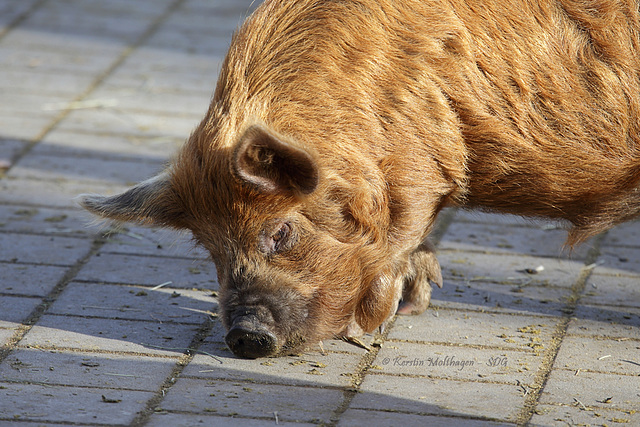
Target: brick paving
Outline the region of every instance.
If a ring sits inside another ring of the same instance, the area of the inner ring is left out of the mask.
[[[424,315],[398,318],[369,351],[330,339],[319,349],[294,357],[254,360],[235,359],[224,345],[222,328],[215,316],[217,285],[214,266],[186,235],[129,226],[102,231],[72,202],[75,195],[88,192],[115,193],[159,170],[205,113],[231,33],[254,5],[248,0],[0,0],[0,224],[0,425],[165,426],[192,425],[340,425],[465,425],[640,425],[640,222],[625,224],[569,253],[560,250],[566,233],[546,224],[497,215],[446,211],[435,234],[446,287],[434,290],[433,305]]]

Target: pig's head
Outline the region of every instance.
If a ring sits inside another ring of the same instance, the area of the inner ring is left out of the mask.
[[[110,197],[84,195],[80,202],[86,209],[105,218],[190,230],[196,241],[207,249],[216,265],[220,288],[220,316],[227,330],[226,341],[235,355],[251,358],[294,352],[336,335],[373,330],[394,313],[401,294],[401,283],[397,283],[404,263],[393,263],[386,242],[389,220],[384,181],[380,177],[362,172],[357,166],[326,159],[319,153],[262,125],[252,125],[237,133],[224,131],[225,125],[221,123],[214,127],[202,125],[192,136],[167,171],[118,195]]]

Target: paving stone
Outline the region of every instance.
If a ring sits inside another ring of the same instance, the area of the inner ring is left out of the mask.
[[[606,340],[584,337],[568,336],[564,338],[562,345],[555,359],[554,368],[566,369],[575,372],[579,376],[581,371],[592,371],[615,374],[640,376],[640,334],[635,339],[623,340]]]
[[[92,257],[75,279],[92,282],[102,282],[156,286],[170,281],[173,288],[192,288],[218,290],[218,287],[214,263],[209,260],[137,256],[105,253],[101,253],[97,256]]]
[[[0,383],[0,419],[40,422],[42,420],[63,423],[94,423],[96,419],[100,419],[102,423],[113,425],[129,424],[138,412],[144,409],[147,400],[152,397],[152,393],[137,391],[67,387],[57,387],[53,389],[47,386],[32,384]]]
[[[80,194],[100,194],[107,195],[116,194],[125,191],[129,186],[116,185],[112,184],[108,185],[101,184],[94,181],[80,182],[66,181],[43,181],[5,178],[0,181],[0,201],[18,205],[33,205],[64,208],[74,208],[78,206],[74,199]]]
[[[559,229],[549,229],[538,227],[522,227],[506,226],[502,224],[484,224],[468,223],[449,228],[447,232],[442,238],[438,246],[442,250],[456,250],[485,252],[492,253],[515,254],[566,258],[571,259],[584,259],[591,247],[588,243],[577,247],[574,251],[562,250],[567,237],[566,231]]]
[[[453,251],[438,251],[438,258],[443,270],[444,279],[469,280],[476,281],[480,280],[512,285],[533,284],[546,284],[563,287],[571,287],[585,265],[581,261],[562,260],[551,258],[476,253]],[[545,269],[537,274],[529,274],[524,271],[528,269],[537,269],[540,265]]]
[[[40,94],[38,98],[34,98],[35,95],[25,96],[21,97],[17,109],[13,110],[17,112],[25,112],[30,98],[35,99],[36,104],[31,104],[32,109],[32,113],[41,114],[45,113],[50,119],[60,113],[46,108],[47,105],[68,101],[79,95],[90,86],[95,77],[90,75],[79,75],[61,72],[57,73],[46,69],[18,69],[17,70],[5,69],[0,71],[1,80],[0,88],[9,87],[13,93],[19,93],[21,88],[28,90],[37,87]],[[43,94],[52,96],[50,99],[41,98]],[[42,101],[36,101],[39,97]]]
[[[16,206],[0,205],[0,231],[46,234],[57,235],[90,236],[94,233],[88,226],[91,217],[87,212],[76,209],[54,209],[38,207],[24,206]]]
[[[385,375],[369,375],[364,379],[359,393],[353,398],[350,408],[355,409],[367,409],[396,412],[396,411],[431,415],[463,416],[472,417],[485,417],[497,420],[514,421],[524,401],[521,390],[515,385],[498,384],[478,382],[455,381],[444,379],[413,378]]]
[[[73,265],[88,252],[93,242],[84,239],[56,236],[45,236],[9,233],[0,233],[0,260],[12,262],[47,264],[66,266]]]
[[[10,161],[23,150],[27,147],[27,142],[13,139],[8,139],[0,138],[0,158],[6,161]]]
[[[31,154],[14,166],[9,173],[9,177],[18,178],[45,180],[96,181],[107,184],[113,182],[125,185],[131,185],[155,175],[163,169],[163,163],[149,162],[142,159],[121,161],[92,158],[84,158]]]
[[[602,243],[602,247],[617,246],[626,247],[630,246],[635,247],[640,247],[640,221],[636,220],[631,222],[624,223],[608,231]]]
[[[444,417],[425,415],[410,414],[398,412],[388,412],[368,410],[352,409],[348,409],[341,417],[338,426],[369,426],[374,425],[380,427],[394,427],[398,426],[411,427],[421,427],[425,426],[442,427],[448,427],[452,425],[467,427],[509,426],[513,424],[501,423],[456,417]]]
[[[158,355],[178,356],[184,353],[197,331],[197,327],[190,325],[182,325],[167,323],[80,317],[44,315],[39,321],[25,336],[19,343],[20,347],[51,349],[74,349],[92,351],[111,351]]]
[[[211,292],[196,291],[166,287],[155,290],[142,287],[85,283],[70,283],[49,309],[48,313],[52,314],[125,319],[157,321],[163,323],[191,323],[200,324],[206,320],[209,312],[217,310],[217,301],[211,297]]]
[[[160,412],[153,414],[149,420],[148,425],[158,427],[189,427],[197,425],[228,427],[235,427],[239,425],[250,427],[261,427],[268,425],[275,424],[275,415],[272,414],[271,419],[263,419],[241,418],[234,416],[216,416],[204,414],[192,414],[178,413]],[[287,427],[308,426],[316,426],[316,423],[302,423],[282,421],[279,417],[276,425],[282,425]]]
[[[309,385],[343,387],[351,387],[353,380],[352,373],[356,371],[362,357],[354,354],[330,354],[324,355],[313,352],[304,354],[300,356],[289,356],[254,360],[250,359],[241,359],[234,357],[226,347],[219,343],[207,343],[198,349],[209,354],[196,354],[193,359],[182,373],[182,377],[248,382],[271,383],[302,386]],[[209,355],[214,355],[218,360],[214,359]]]
[[[640,411],[633,410],[627,411],[618,411],[601,408],[592,408],[584,409],[576,402],[573,406],[564,406],[538,405],[529,425],[539,427],[554,425],[591,426],[605,426],[618,425],[623,426],[640,425]]]
[[[154,392],[158,390],[165,378],[169,376],[177,361],[175,358],[136,356],[101,353],[58,351],[47,351],[32,349],[16,349],[0,365],[0,376],[4,381],[13,382],[47,384],[54,386],[58,385],[147,391]]]
[[[587,407],[624,410],[637,410],[640,406],[640,395],[638,391],[639,380],[637,375],[627,375],[607,374],[592,372],[580,372],[577,376],[573,371],[559,370],[553,370],[548,379],[539,400],[540,404],[557,404],[571,406],[579,404],[576,399]]]
[[[165,399],[161,402],[160,407],[165,410],[215,414],[219,415],[247,417],[261,417],[275,420],[273,412],[278,412],[278,419],[285,421],[310,422],[328,422],[334,412],[341,404],[343,397],[343,391],[334,389],[310,387],[292,387],[272,384],[242,383],[209,380],[187,379],[179,378],[176,383],[167,393]]]
[[[484,346],[531,351],[549,341],[557,324],[557,320],[552,318],[542,318],[530,316],[516,316],[512,315],[451,310],[438,310],[437,317],[428,312],[418,316],[398,316],[387,338],[393,340],[427,343],[439,343]]]
[[[574,316],[568,326],[567,333],[571,334],[593,336],[602,336],[612,338],[626,339],[631,338],[637,339],[640,335],[640,309],[617,306],[593,306],[579,305],[573,315]]]
[[[629,276],[633,277],[640,282],[640,248],[631,248],[617,249],[602,248],[602,253],[598,258],[598,266],[594,269],[594,273],[619,276]]]
[[[45,296],[53,289],[66,273],[67,269],[63,267],[46,266],[38,265],[26,265],[7,263],[0,263],[0,271],[2,271],[2,280],[0,280],[0,293],[27,296],[37,296],[41,297]]]
[[[61,130],[57,128],[50,132],[32,149],[32,153],[41,155],[60,154],[104,158],[121,158],[125,156],[144,156],[150,161],[160,163],[166,161],[183,143],[185,139],[184,135],[180,137],[154,136],[149,137],[137,135],[115,134],[107,133],[99,134],[90,130],[74,132]]]
[[[542,361],[542,357],[529,352],[519,352],[497,349],[482,349],[457,346],[447,346],[388,342],[383,345],[373,364],[375,372],[405,376],[436,377],[440,378],[490,381],[495,382],[512,382],[514,377],[526,384],[532,383],[537,370]]]
[[[33,141],[38,139],[43,133],[47,129],[52,125],[52,119],[47,117],[35,116],[30,116],[18,113],[0,113],[0,129],[2,129],[2,139],[16,139],[28,141]]]
[[[465,222],[487,224],[507,225],[514,226],[520,226],[543,229],[562,229],[562,227],[556,227],[552,221],[540,220],[533,218],[528,218],[515,215],[482,212],[478,210],[471,210],[457,209],[455,218],[456,222]]]
[[[151,228],[147,228],[132,226],[122,226],[115,228],[104,229],[106,242],[101,251],[107,253],[144,255],[192,258],[196,258],[204,260],[209,260],[210,256],[202,247],[196,246],[189,231],[180,232],[167,229]]]
[[[2,346],[7,345],[10,339],[12,338],[16,331],[16,327],[7,326],[3,327],[1,321],[0,324],[0,346]]]
[[[3,308],[0,312],[0,326],[11,327],[24,321],[37,306],[42,303],[42,299],[38,298],[15,297],[8,295],[0,296]]]
[[[636,308],[640,308],[640,278],[616,276],[608,276],[595,273],[597,274],[590,275],[582,297],[579,303],[589,305],[596,305],[627,306]]]
[[[566,298],[571,295],[570,289],[546,284],[511,284],[507,282],[498,284],[481,280],[462,281],[458,280],[445,280],[444,288],[433,288],[431,306],[433,310],[440,308],[451,308],[468,310],[543,315],[561,315],[566,307]]]
[[[105,45],[98,51],[77,45],[75,50],[66,49],[62,46],[49,45],[45,46],[30,45],[27,49],[23,44],[25,40],[18,37],[10,38],[9,42],[5,37],[2,47],[3,54],[0,58],[0,66],[6,70],[37,70],[42,73],[50,72],[58,74],[67,74],[96,76],[102,73],[109,67],[122,51],[122,46],[112,45]],[[49,87],[49,92],[57,91],[67,93],[65,87],[57,88]],[[19,29],[16,31],[26,34],[23,30]]]
[[[87,131],[91,130],[102,133],[107,132],[114,134],[121,134],[137,136],[158,137],[175,137],[186,138],[197,125],[200,120],[191,116],[183,118],[169,113],[163,115],[139,112],[135,113],[130,112],[126,113],[112,109],[103,111],[85,109],[72,111],[58,127],[61,131],[74,132]]]

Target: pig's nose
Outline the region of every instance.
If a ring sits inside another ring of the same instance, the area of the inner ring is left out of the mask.
[[[266,330],[259,330],[251,329],[241,326],[233,326],[226,335],[225,340],[232,352],[238,357],[254,359],[271,355],[277,350],[277,338],[273,334]]]

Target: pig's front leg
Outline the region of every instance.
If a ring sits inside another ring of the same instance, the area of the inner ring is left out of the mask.
[[[408,315],[415,315],[424,312],[430,303],[432,284],[442,287],[442,277],[440,265],[435,255],[435,248],[426,240],[411,254],[408,269],[404,277],[404,286],[402,294],[402,299],[397,310],[397,314]]]

